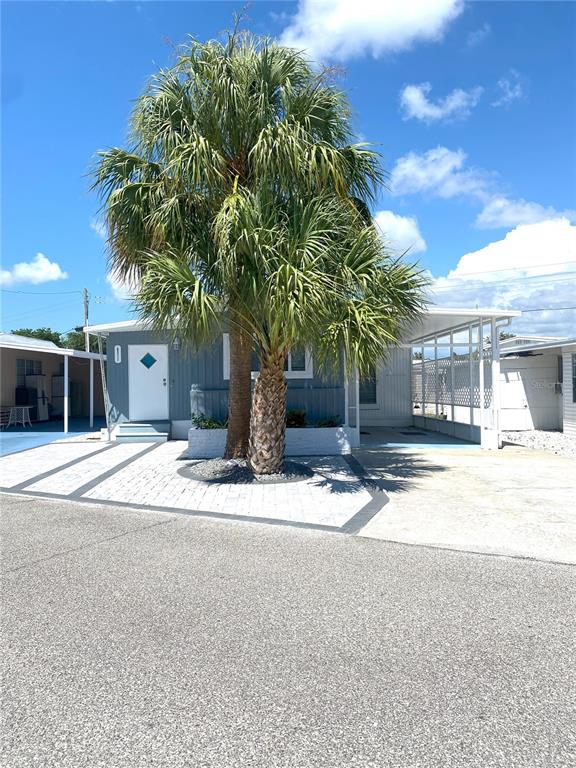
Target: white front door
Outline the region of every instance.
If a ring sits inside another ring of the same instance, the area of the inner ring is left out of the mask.
[[[128,345],[129,377],[129,421],[147,421],[168,419],[169,414],[168,401],[168,345],[156,344],[147,345]]]

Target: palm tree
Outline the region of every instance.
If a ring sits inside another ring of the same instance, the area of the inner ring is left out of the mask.
[[[131,147],[127,150],[115,148],[99,153],[94,185],[100,193],[108,226],[111,269],[116,275],[139,285],[156,258],[163,256],[174,263],[164,279],[179,281],[182,267],[188,268],[194,287],[155,285],[160,302],[168,295],[179,298],[168,321],[184,339],[198,346],[221,331],[224,322],[230,330],[229,424],[225,457],[244,457],[248,449],[251,394],[251,357],[255,341],[237,312],[237,285],[246,282],[243,256],[223,270],[219,268],[222,247],[214,240],[214,225],[233,194],[248,195],[271,189],[282,200],[295,188],[306,188],[311,195],[329,189],[337,196],[354,198],[364,206],[383,178],[376,154],[363,145],[351,144],[350,110],[343,94],[331,85],[329,72],[315,72],[300,52],[234,30],[224,43],[191,41],[182,51],[175,66],[156,75],[137,102],[131,120]],[[167,329],[165,311],[149,310],[156,327]],[[141,307],[149,307],[149,295]]]
[[[287,354],[296,344],[311,348],[321,369],[338,366],[344,357],[349,373],[354,366],[363,374],[386,355],[388,348],[399,342],[404,325],[415,317],[422,304],[423,277],[412,267],[390,257],[373,225],[368,223],[352,202],[332,194],[311,195],[306,187],[289,195],[263,190],[257,193],[237,190],[223,203],[215,224],[214,239],[219,251],[218,282],[228,281],[227,271],[237,276],[237,264],[243,267],[231,298],[236,308],[235,320],[242,333],[253,338],[261,366],[253,392],[249,461],[256,475],[280,472],[284,456],[286,383],[284,369]],[[169,257],[155,255],[142,284],[137,302],[143,315],[158,317],[165,324],[177,318],[194,323],[198,311],[187,298],[197,294],[198,284],[186,258],[174,253]],[[204,283],[203,305],[216,299]],[[158,290],[159,283],[166,286],[164,293]],[[178,270],[177,280],[171,272]]]

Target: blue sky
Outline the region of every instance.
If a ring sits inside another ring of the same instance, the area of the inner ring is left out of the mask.
[[[341,86],[350,94],[358,137],[377,144],[390,176],[388,191],[383,191],[373,211],[393,249],[406,249],[435,277],[435,302],[446,305],[495,305],[526,309],[576,306],[576,243],[575,54],[576,5],[568,2],[460,2],[456,0],[407,0],[395,4],[366,0],[304,0],[300,2],[254,2],[249,10],[251,29],[306,48],[314,58],[342,66]],[[173,60],[172,47],[190,34],[204,40],[219,35],[243,4],[223,2],[6,2],[2,4],[2,330],[47,324],[63,332],[82,322],[81,289],[86,286],[92,295],[91,322],[115,321],[130,315],[129,303],[107,282],[105,244],[98,232],[97,200],[89,193],[86,174],[97,149],[124,144],[129,109],[150,75]],[[554,335],[576,335],[575,310],[530,312],[516,329]]]

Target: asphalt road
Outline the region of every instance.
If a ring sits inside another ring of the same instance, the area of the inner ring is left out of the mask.
[[[569,566],[420,548],[313,531],[3,496],[3,717],[3,766],[215,768],[295,767],[374,768],[575,766],[576,666],[575,645],[576,569]]]

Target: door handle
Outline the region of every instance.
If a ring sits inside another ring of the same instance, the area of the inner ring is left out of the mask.
[[[166,378],[163,378],[163,385],[166,386]]]

